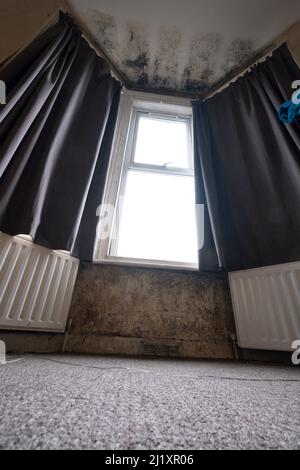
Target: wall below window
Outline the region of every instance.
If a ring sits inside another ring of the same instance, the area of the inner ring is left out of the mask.
[[[221,358],[226,359],[234,357],[230,334],[235,331],[229,289],[226,280],[204,278],[197,273],[102,265],[81,265],[76,283],[69,318],[69,328],[67,336],[45,334],[21,333],[1,333],[1,338],[7,342],[8,350],[19,352],[58,352],[62,351],[76,353],[138,355],[145,355],[151,350],[156,354],[173,355],[177,357],[204,358]]]
[[[85,352],[131,354],[144,354],[144,347],[157,348],[179,347],[175,355],[185,357],[232,358],[232,350],[230,335],[234,330],[231,302],[227,283],[223,280],[203,279],[196,273],[179,272],[160,270],[98,265],[81,267],[74,294],[70,315],[72,322],[66,348],[70,352]]]

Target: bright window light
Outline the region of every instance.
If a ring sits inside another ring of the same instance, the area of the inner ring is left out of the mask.
[[[138,121],[138,128],[136,146],[134,157],[134,162],[148,164],[174,167],[181,168],[189,168],[187,129],[186,122],[146,117],[140,117]]]
[[[195,208],[194,174],[191,161],[191,118],[181,118],[175,115],[156,115],[137,112],[132,124],[132,132],[127,153],[127,162],[124,166],[121,184],[115,228],[116,238],[111,244],[110,255],[120,258],[139,260],[146,260],[193,265],[197,265],[198,259]]]
[[[117,251],[117,256],[122,257],[139,259],[169,261],[192,264],[197,262],[197,244],[195,218],[194,178],[189,177],[129,170],[127,177],[125,193],[121,213]]]

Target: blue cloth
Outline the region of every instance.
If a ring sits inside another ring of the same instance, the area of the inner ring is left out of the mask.
[[[279,117],[281,121],[285,123],[292,124],[297,117],[300,117],[300,104],[295,104],[291,101],[287,101],[280,106],[279,113]]]

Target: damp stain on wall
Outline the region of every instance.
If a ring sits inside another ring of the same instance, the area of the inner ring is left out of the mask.
[[[225,54],[225,60],[223,69],[226,74],[231,70],[235,68],[240,64],[247,63],[251,58],[255,52],[257,52],[254,41],[249,39],[248,40],[237,38],[235,38],[230,44]]]
[[[179,65],[182,40],[182,35],[177,27],[173,27],[161,26],[159,31],[157,48],[155,54],[152,74],[151,75],[151,82],[153,86],[159,88],[178,89],[179,85],[178,74],[179,76]]]
[[[118,53],[118,33],[116,21],[113,16],[108,14],[102,13],[96,10],[89,10],[83,14],[83,19],[89,27],[92,32],[98,43],[100,48],[105,52],[107,52],[109,57],[112,57]]]
[[[111,15],[94,10],[89,10],[81,15],[101,49],[121,73],[129,87],[160,92],[177,93],[188,95],[200,95],[209,91],[217,83],[241,66],[257,55],[258,51],[254,40],[245,38],[235,38],[230,41],[219,34],[214,32],[208,33],[199,32],[195,34],[188,34],[183,32],[176,26],[168,25],[152,26],[146,23],[123,19],[118,21]]]
[[[119,63],[120,64],[122,73],[128,78],[130,83],[134,83],[139,86],[149,86],[149,78],[148,69],[150,62],[150,50],[147,38],[147,25],[136,22],[127,22],[125,25],[125,35],[123,34],[125,47],[121,51]]]
[[[200,93],[207,90],[214,82],[216,58],[220,48],[222,38],[219,34],[213,33],[200,33],[193,37],[190,43],[189,54],[185,68],[182,83],[182,87],[184,91],[189,92]]]
[[[142,341],[160,342],[175,345],[180,342],[181,346],[178,356],[189,357],[232,358],[231,332],[235,331],[229,289],[226,279],[205,279],[197,273],[180,272],[111,266],[102,266],[81,264],[70,309],[71,325],[69,331],[67,351],[92,353],[141,354],[140,345]],[[109,345],[109,351],[105,348]]]

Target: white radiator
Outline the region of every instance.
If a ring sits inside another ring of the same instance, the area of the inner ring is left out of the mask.
[[[0,232],[0,329],[23,330],[32,330],[50,332],[61,332],[65,330],[68,314],[79,262],[63,252],[49,250],[34,244],[30,241],[19,237],[10,237]]]
[[[239,346],[243,348],[280,351],[291,351],[293,342],[300,339],[300,262],[230,273],[229,279]]]

